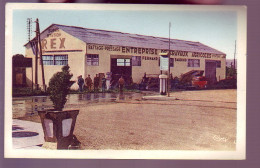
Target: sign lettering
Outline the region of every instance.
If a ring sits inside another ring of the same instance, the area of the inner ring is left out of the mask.
[[[158,53],[157,49],[145,48],[129,47],[122,47],[122,53],[126,53],[137,54],[148,54],[157,55],[157,51]]]
[[[58,48],[62,49],[60,48],[65,48],[64,42],[65,44],[65,38],[60,38],[60,47]]]
[[[105,46],[105,50],[110,51],[120,51],[120,47],[117,46],[107,45]]]
[[[157,49],[147,48],[129,47],[121,46],[123,47],[118,46],[106,45],[89,44],[87,49],[94,50],[98,50],[115,51],[120,52],[126,54],[143,54],[158,55],[158,51]],[[227,57],[225,55],[208,53],[196,52],[192,52],[192,53],[191,57],[198,58],[223,58]],[[189,53],[188,51],[170,50],[170,55],[172,56],[176,56],[189,57],[188,55]],[[142,59],[145,60],[157,60],[160,58],[155,57],[151,57],[143,56]],[[175,61],[182,61],[184,62],[188,60],[184,59],[176,58]],[[161,50],[161,53],[167,53],[169,50]],[[61,44],[60,47],[63,47]]]
[[[188,57],[188,51],[181,51],[175,50],[171,50],[170,53],[171,56],[181,56]],[[162,53],[166,53],[170,50],[161,50]]]
[[[185,58],[175,58],[175,61],[182,62],[186,62],[188,60]]]
[[[146,56],[142,56],[142,60],[158,60],[158,57],[152,57]]]
[[[42,49],[47,49],[47,40],[45,39],[43,39],[41,43],[42,47]]]
[[[55,39],[57,38],[54,38],[50,39],[44,39],[41,41],[42,49],[49,49],[47,48],[54,49],[63,49],[67,48],[65,46],[65,42],[66,38],[59,38],[59,40]]]
[[[196,57],[205,58],[211,58],[211,53],[205,53],[197,52],[193,52],[192,55],[192,57]]]

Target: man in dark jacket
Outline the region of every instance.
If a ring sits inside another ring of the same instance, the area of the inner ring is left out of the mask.
[[[83,91],[84,79],[83,80],[82,76],[81,74],[78,78],[78,82],[77,83],[79,86],[79,91],[82,92]]]
[[[89,92],[91,91],[92,81],[91,77],[90,76],[89,74],[88,76],[85,80],[86,85]]]
[[[94,91],[98,91],[99,87],[99,78],[97,73],[95,78],[94,76]]]

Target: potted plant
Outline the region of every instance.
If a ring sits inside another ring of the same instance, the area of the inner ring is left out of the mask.
[[[62,71],[54,74],[49,83],[48,92],[50,95],[50,99],[53,103],[53,109],[48,109],[43,111],[39,111],[38,113],[41,119],[42,124],[44,133],[44,138],[46,142],[52,142],[57,143],[57,149],[67,149],[73,144],[79,142],[73,133],[76,121],[76,118],[80,110],[63,110],[64,106],[67,101],[67,96],[69,93],[70,88],[75,81],[71,81],[72,75],[69,70],[70,67],[68,65],[62,67]]]

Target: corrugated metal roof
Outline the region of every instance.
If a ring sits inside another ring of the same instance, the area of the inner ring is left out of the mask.
[[[108,45],[113,45],[124,46],[135,47],[148,48],[163,49],[167,50],[169,47],[169,39],[167,38],[157,37],[142,35],[126,33],[112,31],[92,29],[79,27],[62,25],[57,24],[53,24],[43,31],[44,33],[49,27],[58,28],[87,43],[99,44]],[[175,39],[171,39],[171,50],[189,51],[194,52],[212,53],[217,54],[226,54],[215,49],[205,45],[199,42],[195,42]]]

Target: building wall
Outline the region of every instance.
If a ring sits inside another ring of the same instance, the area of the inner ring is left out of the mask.
[[[145,72],[147,75],[154,74],[160,74],[160,70],[159,61],[160,53],[164,53],[168,51],[164,50],[159,50],[154,49],[154,52],[146,52],[146,49],[140,48],[140,52],[138,52],[139,48],[137,48],[137,53],[133,50],[127,52],[125,48],[127,47],[117,46],[113,46],[93,44],[87,44],[87,54],[99,54],[99,66],[86,66],[85,70],[85,74],[90,74],[92,78],[96,73],[105,73],[110,71],[111,62],[110,59],[113,58],[130,58],[133,56],[141,56],[141,66],[132,66],[132,78],[135,83],[140,83]],[[217,80],[224,79],[225,77],[225,55],[221,55],[202,53],[184,52],[176,51],[172,51],[171,56],[174,60],[174,67],[171,67],[170,70],[174,78],[175,76],[179,77],[183,74],[191,70],[205,70],[205,61],[210,60],[221,61],[221,68],[216,68],[216,74]],[[188,67],[188,59],[200,59],[200,67]],[[205,76],[205,71],[204,74]]]
[[[42,41],[42,45],[43,55],[57,55],[68,54],[68,64],[73,75],[72,80],[77,81],[77,76],[82,75],[85,79],[89,73],[93,79],[96,74],[110,72],[111,70],[111,58],[132,58],[132,56],[141,56],[141,66],[132,66],[132,74],[133,82],[140,83],[144,74],[160,74],[159,58],[161,53],[167,52],[166,50],[154,49],[117,46],[93,44],[87,44],[79,39],[59,29],[51,29],[44,33],[46,37]],[[179,77],[183,74],[191,70],[205,70],[205,60],[215,60],[221,61],[221,68],[216,68],[216,74],[217,80],[225,78],[226,62],[225,55],[220,55],[204,53],[197,53],[185,51],[171,51],[171,56],[174,60],[174,67],[171,67],[171,72],[173,76]],[[32,58],[33,68],[26,68],[26,72],[27,76],[26,80],[28,85],[31,86],[31,80],[35,81],[35,75],[32,76],[32,69],[34,74],[35,72],[35,57],[30,46],[26,45],[26,57]],[[44,65],[45,82],[47,86],[51,77],[52,77],[55,72],[61,71],[62,65]],[[99,66],[87,66],[87,54],[99,54]],[[188,59],[200,59],[200,67],[188,67]],[[41,88],[42,86],[42,81],[40,59],[38,59],[38,82]],[[76,83],[71,87],[74,89],[79,89]]]
[[[70,67],[71,72],[73,75],[72,80],[77,81],[77,77],[80,75],[85,75],[84,72],[84,65],[85,59],[86,47],[85,43],[78,39],[59,29],[54,31],[50,31],[47,37],[42,40],[42,48],[43,52],[42,55],[68,55],[68,64]],[[45,84],[48,86],[49,81],[55,72],[61,71],[62,66],[64,65],[44,65]],[[33,64],[33,73],[35,73],[35,57],[30,46],[26,46],[26,57],[28,57],[32,58]],[[38,83],[41,88],[42,86],[42,72],[40,63],[40,59],[38,59]],[[32,74],[31,76],[32,71],[31,68],[27,68],[26,72],[27,74],[27,82],[31,87]],[[77,89],[78,87],[76,83],[72,86],[72,88]],[[35,75],[33,75],[33,80],[35,83]]]

